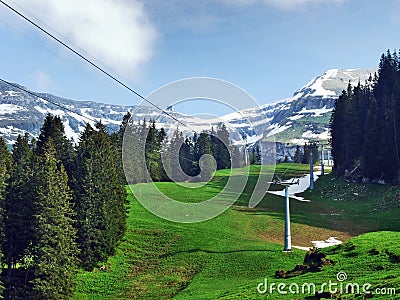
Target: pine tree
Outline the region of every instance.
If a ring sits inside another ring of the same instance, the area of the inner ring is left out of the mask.
[[[345,154],[346,160],[345,164],[347,169],[353,169],[360,157],[360,138],[359,118],[358,116],[360,112],[358,106],[361,101],[361,89],[360,85],[353,88],[349,82],[348,88],[347,95],[346,126],[347,126],[345,134],[346,138],[346,143]]]
[[[141,167],[142,171],[141,171],[143,175],[142,182],[147,182],[151,181],[151,180],[147,165],[147,155],[148,147],[147,143],[148,133],[150,126],[150,124],[148,128],[147,126],[146,119],[144,119],[139,129],[139,139],[140,147],[139,145],[140,151],[139,156],[141,160]]]
[[[303,157],[303,155],[300,149],[300,146],[298,145],[297,144],[296,149],[294,156],[294,162],[297,163],[302,163]]]
[[[132,120],[132,114],[128,111],[123,117],[123,119],[120,126],[118,133],[118,135],[121,141],[123,139],[125,132],[128,126],[131,126]]]
[[[32,286],[29,299],[70,299],[74,291],[78,250],[76,242],[76,231],[74,227],[74,212],[71,203],[71,194],[68,184],[68,177],[63,167],[56,158],[56,150],[50,137],[41,147],[42,153],[38,158],[35,164],[34,169],[35,176],[33,188],[35,194],[34,207],[34,213],[33,240],[31,245],[33,256],[33,265],[32,267],[33,277],[30,282]]]
[[[210,136],[210,147],[211,153],[216,161],[218,158],[218,139],[216,131],[215,132],[214,127],[211,127],[211,130],[209,134]]]
[[[203,177],[201,180],[207,181],[211,179],[212,177],[212,169],[213,171],[212,161],[208,159],[204,158],[203,157],[202,164],[201,166],[200,163],[201,159],[205,154],[211,155],[211,147],[210,138],[209,134],[205,131],[203,131],[196,140],[194,145],[195,151],[194,158],[197,163],[198,163],[197,168],[199,169],[195,172],[199,172],[202,171]]]
[[[333,170],[339,175],[343,175],[346,168],[346,152],[347,143],[346,128],[347,124],[346,119],[346,114],[347,92],[343,91],[339,98],[335,102],[335,106],[331,118],[330,124],[331,136],[332,156],[334,161],[334,165]],[[306,153],[303,154],[306,156]]]
[[[310,146],[308,144],[304,144],[303,149],[303,156],[302,163],[305,164],[309,164],[310,160]]]
[[[94,268],[98,262],[105,261],[107,257],[113,254],[118,243],[125,231],[126,227],[126,192],[118,177],[119,173],[117,167],[115,154],[110,138],[102,124],[96,124],[96,131],[88,124],[80,139],[80,142],[77,148],[77,154],[76,163],[79,167],[75,175],[78,188],[76,192],[75,199],[78,224],[78,243],[81,250],[80,258],[84,267],[89,270]]]
[[[70,180],[72,178],[73,168],[74,168],[73,161],[74,151],[72,143],[65,135],[65,131],[63,123],[59,116],[52,116],[51,114],[47,114],[43,125],[40,132],[36,145],[35,154],[39,155],[43,154],[43,148],[50,137],[53,143],[56,150],[56,158],[59,162],[63,164]]]
[[[262,160],[261,152],[259,144],[257,144],[255,148],[254,164],[260,165]]]
[[[116,163],[119,173],[118,177],[121,181],[121,184],[127,184],[127,180],[125,175],[123,163],[123,145],[124,135],[128,127],[128,129],[127,133],[130,133],[129,127],[131,127],[132,120],[132,116],[130,112],[128,111],[123,117],[123,119],[120,125],[119,131],[111,134],[110,138],[115,150]],[[129,143],[130,143],[130,141],[128,137],[127,139]]]
[[[156,139],[157,137],[158,149],[157,157],[158,163],[158,170],[157,170],[160,182],[161,181],[168,181],[168,177],[165,170],[165,165],[168,165],[168,153],[165,151],[169,142],[165,131],[164,128],[160,128],[157,132]],[[165,161],[163,160],[166,159]]]
[[[377,142],[380,138],[380,133],[377,127],[375,127],[378,122],[378,117],[376,113],[377,109],[377,101],[373,98],[367,115],[367,119],[365,128],[369,128],[368,129],[364,136],[364,140],[362,149],[361,164],[362,162],[363,175],[367,178],[373,179],[381,176],[381,172],[379,162],[376,156],[379,150],[378,147]]]
[[[199,175],[200,171],[199,162],[200,157],[199,155],[199,151],[198,147],[199,147],[198,141],[199,137],[197,133],[198,132],[194,132],[193,136],[190,138],[191,142],[189,145],[190,147],[190,155],[192,162],[188,162],[191,164],[192,171],[191,169],[191,176],[195,176]]]
[[[176,182],[180,182],[184,180],[185,176],[185,175],[181,170],[182,167],[180,155],[180,149],[184,142],[184,138],[182,132],[181,132],[178,127],[174,132],[171,142],[169,146],[170,160],[170,166],[169,168],[172,175],[171,181],[172,180]]]
[[[98,247],[99,239],[102,239],[103,233],[105,226],[99,224],[105,224],[101,201],[102,193],[95,188],[95,179],[94,170],[96,167],[92,157],[94,155],[95,147],[93,135],[97,133],[88,123],[80,137],[75,164],[78,166],[74,172],[74,176],[76,187],[74,194],[75,209],[77,217],[78,243],[80,250],[80,258],[83,266],[90,269],[101,259],[105,259],[107,254],[99,255],[94,254]],[[97,168],[101,168],[101,164],[97,162]]]
[[[232,146],[231,154],[232,166],[234,168],[239,168],[244,166],[244,159],[243,154],[239,146]]]
[[[4,139],[0,137],[0,239],[3,241],[5,237],[4,218],[5,199],[6,189],[8,184],[9,178],[9,173],[13,166],[12,162],[12,158],[10,153],[7,148],[7,145]],[[0,282],[0,296],[3,294],[4,288],[3,282]],[[4,252],[0,251],[0,260],[3,260],[3,253]]]
[[[145,149],[145,154],[146,166],[152,180],[153,181],[160,181],[161,177],[160,170],[161,166],[160,165],[161,159],[160,142],[158,136],[158,131],[155,125],[155,121],[154,120],[150,122],[150,125],[147,131]]]
[[[32,227],[33,209],[32,180],[33,176],[32,163],[32,151],[29,142],[29,138],[27,134],[24,136],[19,135],[16,142],[13,146],[12,155],[14,166],[11,172],[5,203],[5,225],[6,237],[3,245],[9,273],[7,277],[11,278],[11,268],[15,269],[17,264],[23,257],[25,251],[28,247],[32,240]]]
[[[217,169],[223,169],[230,168],[231,164],[230,153],[230,144],[229,133],[226,128],[225,124],[221,123],[217,125],[217,134],[216,132],[217,138],[215,148],[215,153],[213,153],[214,156],[217,162]]]
[[[376,126],[382,130],[378,142],[380,146],[378,150],[378,158],[380,161],[380,169],[382,170],[383,178],[388,181],[400,182],[400,155],[399,151],[400,141],[398,130],[399,125],[398,106],[399,106],[397,102],[400,95],[396,95],[396,93],[399,89],[399,64],[396,52],[391,54],[388,50],[387,54],[382,56],[379,66],[378,75],[378,79],[374,87],[374,95],[378,103],[377,113],[379,117]]]
[[[187,137],[184,141],[184,142],[180,148],[179,155],[179,161],[183,171],[186,174],[185,179],[188,176],[192,177],[197,175],[198,173],[197,165],[195,164],[194,151],[194,147],[193,140],[189,137]]]
[[[319,159],[319,154],[317,142],[316,144],[315,142],[310,144],[310,152],[311,150],[313,155],[313,159],[312,163],[315,164],[316,164]]]
[[[133,184],[146,181],[145,180],[143,164],[144,166],[144,152],[143,145],[141,141],[141,134],[140,132],[141,128],[140,123],[135,126],[132,122],[128,122],[124,129],[121,128],[119,132],[124,131],[124,138],[122,142],[121,140],[123,166],[124,172],[124,176],[126,173],[127,184]],[[123,128],[123,123],[121,127]]]
[[[255,164],[256,152],[254,147],[253,147],[249,156],[249,160],[250,164],[251,165]]]

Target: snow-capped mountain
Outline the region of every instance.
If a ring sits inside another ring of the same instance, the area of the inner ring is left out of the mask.
[[[234,124],[236,128],[240,128],[251,137],[254,130],[258,126],[266,126],[267,120],[269,124],[266,128],[259,128],[264,132],[264,136],[274,136],[276,141],[295,144],[302,144],[311,140],[327,140],[329,133],[328,127],[331,114],[336,100],[343,90],[346,90],[349,82],[353,85],[357,85],[359,83],[363,84],[377,71],[372,69],[351,69],[345,70],[333,69],[327,71],[322,75],[312,79],[304,86],[295,92],[292,97],[267,104],[252,110],[249,114],[256,116],[250,125],[236,113],[228,115],[224,117],[229,123]]]
[[[18,135],[27,132],[34,137],[38,135],[46,114],[50,113],[61,117],[68,137],[77,140],[80,132],[84,129],[85,124],[88,122],[94,124],[93,120],[97,120],[113,128],[117,129],[122,119],[127,110],[131,110],[134,108],[124,106],[103,104],[90,101],[75,101],[58,97],[48,94],[42,94],[36,93],[37,97],[16,87],[0,82],[0,135],[4,138],[11,144],[15,141]],[[47,99],[57,104],[52,104]],[[21,87],[25,90],[28,91],[25,87]]]
[[[293,97],[274,102],[255,108],[226,115],[221,118],[228,123],[228,129],[232,134],[232,138],[238,142],[254,143],[263,138],[274,136],[276,141],[295,143],[301,144],[311,139],[328,139],[328,124],[335,100],[347,86],[350,80],[352,84],[364,83],[375,70],[365,69],[355,69],[345,70],[333,69],[311,80],[303,87],[294,93]],[[67,136],[77,141],[80,133],[87,122],[91,123],[95,120],[99,121],[111,128],[117,130],[124,114],[128,111],[136,112],[133,116],[135,120],[150,119],[156,119],[157,125],[167,130],[175,130],[177,125],[175,120],[151,107],[143,107],[135,110],[135,106],[127,106],[104,104],[91,101],[76,101],[54,96],[49,94],[40,94],[36,93],[37,97],[30,93],[4,83],[0,83],[0,133],[9,143],[13,143],[18,135],[27,132],[33,136],[37,136],[47,113],[58,115],[62,118]],[[200,121],[176,112],[170,111],[167,113],[174,116],[191,129],[200,131],[216,125],[221,120],[206,120]],[[182,125],[179,130],[185,130]]]

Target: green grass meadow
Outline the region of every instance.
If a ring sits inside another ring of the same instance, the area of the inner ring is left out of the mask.
[[[247,205],[253,187],[258,177],[259,167],[253,166],[246,187],[236,204],[216,218],[200,223],[184,224],[167,221],[148,212],[135,198],[129,189],[128,196],[130,207],[126,233],[114,256],[91,272],[81,271],[78,276],[78,283],[74,299],[313,299],[310,295],[259,294],[256,287],[266,279],[270,283],[300,284],[309,283],[321,284],[330,280],[335,281],[337,272],[347,272],[347,282],[370,283],[373,288],[397,288],[400,295],[400,235],[397,231],[400,226],[400,192],[397,187],[378,185],[350,184],[329,174],[319,179],[313,191],[306,191],[303,196],[312,202],[291,201],[292,245],[308,247],[311,240],[323,240],[333,236],[343,240],[343,244],[322,250],[336,264],[323,267],[321,272],[310,273],[286,279],[274,279],[275,270],[289,270],[302,263],[306,252],[295,249],[290,253],[283,252],[284,218],[284,198],[267,193],[257,208],[249,209]],[[180,201],[199,202],[217,194],[225,185],[231,172],[224,170],[216,173],[213,180],[205,186],[193,190],[173,183],[156,183],[159,189],[171,197]],[[286,177],[299,176],[308,171],[308,165],[279,164],[275,171]],[[146,193],[149,184],[138,184],[131,187],[136,192]],[[393,299],[397,297],[375,295],[374,298]],[[343,295],[343,299],[354,299],[355,295]],[[271,189],[275,190],[279,188],[272,185]],[[243,169],[243,177],[248,171]],[[365,299],[360,295],[357,299]]]

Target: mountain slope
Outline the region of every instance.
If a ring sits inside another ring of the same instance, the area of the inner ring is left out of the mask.
[[[113,128],[117,129],[122,119],[122,116],[129,110],[133,110],[135,107],[128,107],[124,106],[103,104],[91,101],[77,101],[66,99],[48,94],[37,94],[39,98],[17,88],[4,83],[0,83],[0,133],[9,143],[13,143],[18,135],[27,132],[33,136],[37,136],[43,123],[46,114],[50,113],[54,115],[59,115],[62,119],[67,136],[77,141],[79,132],[83,130],[86,123],[95,123],[91,120],[97,120]],[[59,105],[53,104],[43,99],[47,99]],[[67,107],[70,111],[61,108]],[[21,87],[25,90],[28,89]]]
[[[241,118],[236,113],[223,117],[232,124],[236,124],[236,128],[240,128],[251,137],[253,127],[262,126],[266,127],[264,136],[274,136],[276,141],[300,144],[313,139],[328,140],[328,127],[331,114],[336,100],[343,90],[347,89],[348,83],[355,85],[360,81],[363,84],[376,71],[372,69],[351,69],[345,70],[333,69],[327,71],[322,75],[311,80],[303,87],[296,91],[292,97],[264,105],[251,111],[251,115],[259,116],[252,121],[254,126],[250,126]],[[269,126],[266,126],[268,120]]]
[[[273,135],[276,141],[301,144],[312,139],[321,139],[326,140],[328,136],[328,124],[335,100],[347,86],[349,81],[353,84],[364,83],[375,70],[367,69],[352,69],[346,70],[332,69],[313,79],[304,86],[294,93],[293,97],[274,102],[255,108],[246,110],[245,115],[250,117],[245,119],[243,112],[237,112],[223,116],[222,119],[229,123],[228,129],[231,133],[231,137],[238,143],[254,143],[258,140]],[[151,107],[142,107],[136,110],[134,106],[128,106],[104,104],[91,101],[75,101],[48,94],[38,94],[38,98],[31,94],[4,83],[0,83],[0,133],[9,143],[13,143],[18,135],[27,132],[33,136],[37,136],[46,114],[50,113],[61,117],[63,121],[67,135],[77,141],[79,133],[87,122],[100,121],[116,131],[126,111],[135,111],[134,121],[155,118],[158,126],[162,126],[167,130],[175,130],[177,125],[175,120]],[[216,126],[219,120],[203,120],[195,119],[177,112],[170,111],[169,114],[177,118],[182,122],[188,125],[188,129],[178,126],[188,134],[192,129],[200,131]],[[48,103],[45,99],[57,104]],[[60,107],[67,107],[69,111]],[[262,133],[257,136],[255,132]]]

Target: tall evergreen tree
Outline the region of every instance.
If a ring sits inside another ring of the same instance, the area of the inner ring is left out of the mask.
[[[235,168],[239,168],[244,166],[244,158],[241,151],[241,148],[235,145],[236,146],[232,146],[231,155],[232,167]]]
[[[294,156],[294,162],[297,163],[302,163],[303,157],[303,155],[300,149],[300,146],[298,145],[297,144],[296,149]]]
[[[250,165],[251,165],[255,164],[256,152],[255,148],[253,147],[250,153],[249,157],[249,161]]]
[[[305,164],[309,164],[310,160],[310,148],[308,144],[304,144],[303,149],[302,163]]]
[[[144,156],[144,152],[143,145],[141,141],[141,128],[140,123],[135,125],[130,121],[123,130],[125,133],[125,138],[121,142],[123,148],[122,157],[123,160],[124,176],[126,171],[127,176],[128,184],[132,184],[146,181],[143,174],[144,168],[143,166],[145,161]],[[122,124],[121,128],[125,127]]]
[[[86,269],[92,269],[98,262],[105,261],[108,256],[113,254],[118,243],[125,231],[126,225],[126,191],[118,178],[118,172],[115,155],[111,141],[103,125],[97,124],[95,130],[88,124],[80,139],[80,142],[77,148],[77,154],[76,163],[79,167],[75,176],[79,188],[76,193],[75,199],[78,224],[78,241],[81,251],[80,257],[83,265]]]
[[[165,168],[167,168],[170,164],[169,160],[170,162],[169,154],[167,151],[169,143],[169,140],[165,131],[164,128],[160,128],[157,133],[157,138],[159,145],[158,164],[159,166],[158,171],[160,179],[160,181],[165,181],[163,182],[169,181],[169,177],[167,175]]]
[[[367,129],[364,135],[364,142],[360,145],[362,145],[362,153],[361,160],[363,172],[365,177],[370,179],[381,177],[382,173],[381,173],[379,160],[377,154],[379,150],[379,145],[376,145],[380,138],[379,136],[381,133],[377,127],[375,127],[378,123],[377,109],[378,109],[376,100],[373,98],[371,102],[367,116],[366,127]]]
[[[153,181],[160,181],[162,175],[161,174],[161,145],[162,139],[159,135],[158,131],[155,124],[154,120],[150,122],[150,125],[147,131],[145,150],[145,156],[147,169]]]
[[[205,155],[207,154],[211,155],[211,147],[210,138],[209,134],[205,131],[202,131],[198,137],[195,142],[194,149],[195,153],[194,154],[194,158],[196,162],[200,162],[201,158]],[[199,165],[201,164],[199,163],[196,165],[197,169],[196,173],[203,172],[204,177],[200,179],[203,180],[208,181],[212,176],[212,162],[207,159],[203,160],[203,165]]]
[[[346,91],[343,91],[339,98],[335,101],[335,105],[334,109],[332,113],[330,125],[331,135],[332,154],[334,162],[334,171],[338,174],[344,174],[344,172],[348,166],[348,162],[346,154],[347,152],[348,139],[347,132],[347,103],[348,103],[347,99],[348,95]],[[306,153],[303,154],[306,156]]]
[[[128,126],[131,126],[132,122],[132,114],[128,111],[123,117],[118,133],[119,138],[122,140],[124,136],[126,130]]]
[[[115,153],[116,163],[119,173],[118,177],[121,181],[121,184],[127,184],[127,180],[125,174],[123,164],[123,152],[122,154],[123,148],[123,141],[125,132],[128,128],[128,133],[131,134],[131,130],[130,129],[132,125],[132,116],[130,112],[128,111],[124,116],[119,128],[119,131],[111,134],[111,141],[114,147]],[[131,148],[132,146],[128,147]],[[130,139],[129,142],[131,142]]]
[[[74,151],[73,146],[71,141],[66,137],[63,122],[59,116],[52,116],[51,114],[47,114],[44,123],[41,128],[40,134],[36,143],[36,147],[35,152],[37,156],[43,154],[43,148],[47,141],[51,138],[53,143],[56,150],[56,158],[59,162],[63,164],[67,173],[71,180],[74,166],[73,161]]]
[[[32,184],[33,173],[32,166],[32,152],[27,133],[25,136],[19,135],[16,142],[13,146],[12,156],[14,165],[14,168],[12,169],[5,202],[5,227],[6,237],[3,245],[9,273],[7,277],[11,277],[11,269],[16,268],[17,264],[23,257],[25,252],[32,240],[33,197]]]
[[[172,135],[170,146],[169,144],[170,161],[170,165],[169,169],[172,175],[172,180],[178,182],[184,180],[184,175],[180,168],[182,168],[180,154],[180,149],[184,142],[184,138],[182,132],[177,128],[174,132],[173,137]]]
[[[400,141],[398,130],[399,126],[398,103],[400,95],[395,93],[398,92],[399,79],[399,62],[396,53],[391,54],[388,50],[387,55],[382,55],[378,72],[378,79],[374,87],[374,95],[378,102],[377,113],[379,117],[375,126],[382,129],[381,134],[379,137],[378,145],[381,145],[378,149],[378,159],[380,159],[380,169],[382,170],[383,178],[389,181],[394,180],[396,183],[400,181],[400,155],[399,151]]]
[[[310,148],[313,154],[313,162],[311,163],[316,164],[319,159],[319,157],[318,144],[315,142],[310,144]]]
[[[147,145],[149,136],[148,134],[150,126],[150,124],[148,128],[146,121],[146,119],[145,118],[141,124],[139,123],[138,129],[137,134],[138,132],[138,141],[139,145],[138,150],[139,150],[138,155],[139,160],[140,158],[140,172],[142,175],[141,182],[149,182],[150,180],[148,173],[149,173],[147,165],[147,164],[148,159],[147,154],[149,150],[152,147]]]
[[[217,136],[217,132],[215,130],[213,126],[212,125],[211,130],[209,136],[210,134],[210,147],[211,153],[216,161],[219,159],[218,155],[219,141]],[[218,163],[217,166],[218,168]]]
[[[215,147],[215,153],[213,153],[214,156],[217,162],[217,169],[223,169],[230,168],[231,164],[230,151],[230,145],[229,133],[226,128],[225,124],[221,123],[219,124],[218,124],[216,133],[217,137]]]
[[[359,119],[358,115],[360,114],[359,106],[362,101],[360,100],[361,96],[361,87],[359,86],[352,87],[349,82],[347,91],[346,116],[346,126],[344,134],[345,136],[345,169],[351,169],[358,165],[358,162],[360,155],[361,150],[359,142],[361,141],[360,131],[360,127],[358,123]]]
[[[68,184],[68,177],[63,167],[56,158],[56,150],[50,137],[42,146],[42,153],[38,158],[34,168],[35,177],[33,189],[35,194],[34,207],[34,219],[32,248],[33,258],[33,277],[31,281],[32,289],[28,298],[31,299],[70,299],[74,291],[77,261],[78,248],[76,242],[76,231],[74,227],[74,212],[71,203],[71,194]]]
[[[260,165],[262,160],[261,152],[259,144],[257,144],[255,148],[254,159],[254,164]]]
[[[187,137],[184,142],[180,148],[179,155],[179,161],[183,171],[186,175],[187,176],[196,176],[198,173],[197,165],[195,164],[194,151],[194,144],[192,138],[188,137]]]
[[[8,151],[6,143],[4,139],[0,137],[0,239],[3,241],[5,237],[4,218],[5,198],[6,190],[8,183],[10,175],[9,173],[13,166],[12,162],[12,158],[10,152]],[[4,290],[4,286],[3,282],[0,282],[0,296],[2,295]],[[0,251],[0,260],[3,260],[3,251]]]

